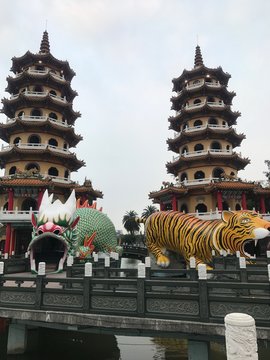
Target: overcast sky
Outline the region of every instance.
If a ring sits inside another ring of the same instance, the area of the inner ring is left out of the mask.
[[[205,65],[209,67],[221,67],[232,76],[227,89],[236,92],[232,109],[242,114],[237,123],[237,132],[247,134],[240,148],[235,149],[252,162],[239,175],[242,179],[255,180],[266,179],[263,172],[267,170],[264,160],[270,158],[270,118],[269,114],[270,56],[270,2],[266,0],[203,0],[27,0],[0,0],[0,98],[9,96],[4,91],[13,56],[21,56],[28,50],[35,53],[39,51],[40,42],[47,23],[51,52],[58,59],[67,60],[76,73],[71,85],[80,95],[74,99],[74,109],[83,115],[75,122],[76,132],[84,137],[74,150],[79,159],[85,160],[87,166],[72,174],[72,179],[82,183],[85,177],[92,179],[93,187],[104,192],[104,199],[98,201],[118,229],[122,228],[122,218],[126,211],[133,210],[140,214],[145,207],[151,204],[148,198],[149,192],[160,188],[162,181],[172,181],[172,177],[167,173],[165,165],[175,154],[167,150],[166,138],[174,136],[168,128],[168,117],[172,115],[170,99],[172,95],[172,78],[179,76],[184,69],[192,69],[198,37]],[[5,123],[5,116],[0,114],[0,121]]]

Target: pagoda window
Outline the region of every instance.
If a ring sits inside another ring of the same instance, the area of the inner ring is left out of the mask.
[[[181,212],[188,213],[188,208],[186,204],[182,204],[180,210]]]
[[[193,104],[200,104],[202,102],[201,99],[197,98],[199,99],[195,99],[193,102]]]
[[[208,123],[208,124],[213,125],[217,125],[218,123],[217,119],[215,118],[209,118]]]
[[[50,92],[50,95],[54,96],[58,96],[57,95],[56,91],[52,90],[50,90],[49,94]]]
[[[207,82],[205,83],[212,83],[213,82],[212,78],[207,77],[205,81]]]
[[[35,117],[39,117],[42,116],[42,111],[39,109],[32,109],[31,114],[31,116]]]
[[[200,83],[200,80],[197,79],[193,81],[193,82],[191,83],[195,85]]]
[[[194,127],[201,127],[203,123],[202,122],[201,120],[197,120],[195,121],[194,122]]]
[[[205,177],[205,173],[202,171],[197,171],[194,175],[194,179],[199,180],[200,179],[204,179]]]
[[[181,152],[181,154],[187,153],[188,152],[188,148],[186,146],[184,147],[183,148]]]
[[[194,151],[198,152],[204,150],[204,148],[203,144],[199,144],[201,143],[197,144],[194,146]]]
[[[225,210],[229,210],[229,206],[227,202],[225,201],[223,201],[222,204],[222,209]]]
[[[181,174],[180,181],[182,182],[186,180],[188,180],[187,172],[186,174],[185,172]]]
[[[52,112],[49,113],[49,118],[56,120],[58,119],[58,117],[56,113]]]
[[[40,144],[41,142],[40,136],[36,134],[33,134],[29,136],[28,141],[29,144]]]
[[[9,175],[11,175],[15,174],[17,169],[16,166],[12,166],[9,170]]]
[[[211,149],[216,150],[221,150],[221,146],[220,143],[215,141],[215,143],[214,141],[211,145]]]
[[[215,168],[213,171],[213,178],[220,178],[218,179],[222,178],[222,176],[225,172],[224,173],[224,169],[220,168]]]
[[[25,199],[22,203],[22,207],[21,210],[26,211],[31,209],[35,211],[36,210],[38,209],[37,202],[35,199],[31,198],[29,198]]]
[[[56,147],[58,146],[58,143],[56,139],[52,138],[50,138],[48,142],[49,145]]]
[[[13,142],[14,145],[15,143],[15,145],[20,143],[21,139],[20,137],[16,137]]]
[[[215,102],[215,98],[213,97],[208,97],[207,100],[207,102],[211,102],[209,103]]]
[[[43,66],[38,65],[34,67],[36,68],[35,69],[40,71],[44,71],[45,69],[45,67]]]
[[[205,204],[201,203],[202,204],[198,204],[195,209],[196,212],[203,213],[207,212],[207,206]]]
[[[35,170],[40,171],[40,168],[38,164],[36,163],[30,163],[25,166],[25,170],[29,171],[30,170]]]
[[[48,175],[54,176],[58,176],[59,175],[59,171],[54,167],[50,167],[52,168],[49,168],[48,173]]]
[[[24,111],[20,111],[17,116],[21,118],[23,118],[25,114]]]
[[[235,206],[235,210],[237,211],[241,210],[241,206],[238,202]]]
[[[235,173],[234,172],[230,172],[231,177],[232,176],[235,176]]]
[[[222,121],[222,125],[225,126],[227,126],[227,122],[226,121]]]
[[[64,176],[67,180],[68,179],[70,174],[69,170],[65,170]]]
[[[33,91],[36,92],[43,92],[43,88],[40,86],[34,86]]]
[[[227,152],[228,151],[230,150],[230,146],[228,144],[226,147]]]
[[[63,146],[63,148],[67,150],[68,148],[68,144],[65,142]]]
[[[3,210],[7,211],[8,209],[8,202],[6,202],[3,207]]]

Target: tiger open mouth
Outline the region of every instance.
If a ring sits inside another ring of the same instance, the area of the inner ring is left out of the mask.
[[[68,247],[66,242],[63,237],[50,232],[46,232],[39,235],[34,238],[30,243],[28,249],[30,253],[30,265],[32,273],[38,273],[38,265],[41,261],[46,263],[46,273],[57,273],[63,271],[63,266],[67,256],[68,251]]]
[[[248,258],[254,258],[254,257],[256,254],[256,248],[258,241],[258,239],[250,239],[245,241],[240,251],[241,255],[243,255]]]

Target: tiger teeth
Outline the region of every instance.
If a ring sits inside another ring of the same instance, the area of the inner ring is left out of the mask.
[[[255,248],[257,246],[258,240],[258,239],[253,240],[255,241]]]

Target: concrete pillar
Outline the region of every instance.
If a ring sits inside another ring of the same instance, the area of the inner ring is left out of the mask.
[[[247,314],[241,313],[231,313],[226,315],[224,320],[225,322],[225,336],[226,342],[227,360],[258,360],[257,345],[257,340],[255,322],[254,318]]]
[[[188,340],[188,360],[208,360],[209,348],[209,344],[208,342],[200,341]]]
[[[10,324],[9,327],[8,336],[7,349],[7,353],[8,355],[15,354],[22,354],[25,352],[27,345],[27,329],[26,325],[18,324]]]

